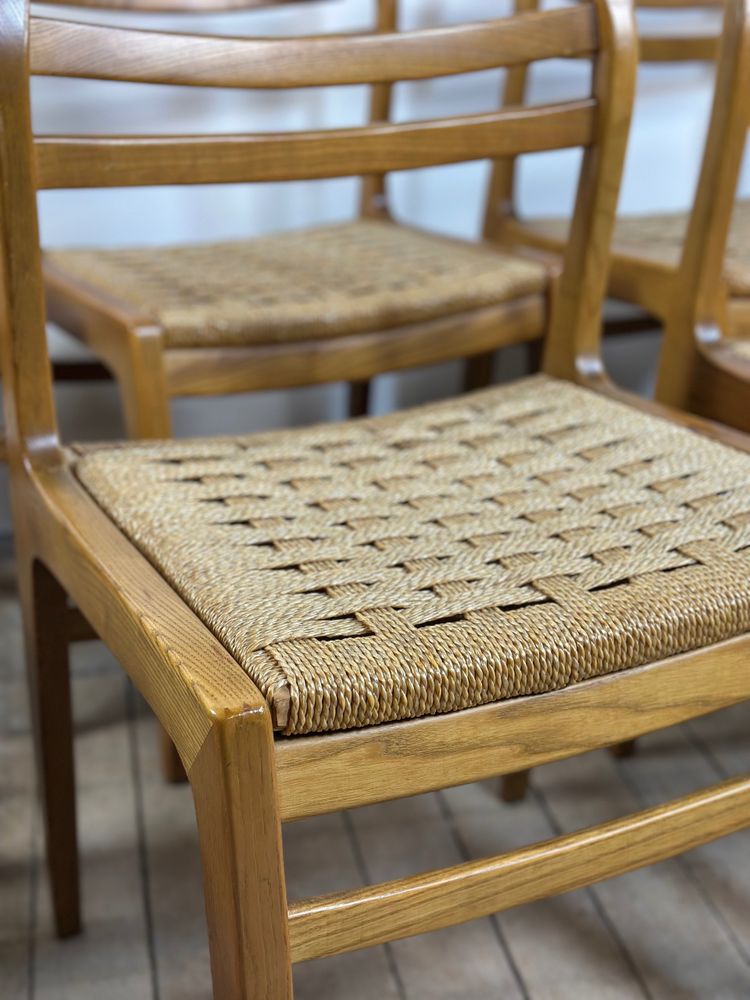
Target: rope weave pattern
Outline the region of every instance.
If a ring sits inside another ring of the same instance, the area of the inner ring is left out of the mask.
[[[144,313],[162,326],[166,345],[173,347],[264,344],[320,338],[396,327],[498,303],[519,296],[545,291],[548,274],[542,265],[481,246],[377,220],[362,220],[346,224],[284,233],[238,242],[155,248],[48,251],[47,259],[73,278]]]
[[[688,218],[687,213],[667,213],[637,216],[626,216],[618,218],[614,233],[613,248],[645,259],[677,265],[687,230]],[[725,265],[725,276],[731,292],[736,295],[750,295],[750,201],[736,201],[727,246]],[[568,219],[534,219],[528,221],[532,227],[561,239],[567,239],[569,224]]]
[[[541,376],[393,416],[241,438],[117,446],[84,450],[77,464],[79,477],[98,502],[156,565],[241,663],[271,703],[277,726],[289,734],[343,729],[450,711],[553,689],[720,641],[750,629],[750,456],[568,383]]]

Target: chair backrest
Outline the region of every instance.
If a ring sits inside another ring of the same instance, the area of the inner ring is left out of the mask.
[[[43,290],[36,204],[38,189],[280,181],[374,174],[569,147],[584,147],[584,156],[572,232],[548,335],[548,368],[575,378],[578,356],[597,357],[601,306],[606,282],[607,259],[632,103],[635,73],[634,28],[630,0],[606,0],[486,22],[412,32],[274,39],[181,35],[30,17],[28,0],[3,0],[0,9],[0,197],[2,308],[6,418],[12,462],[23,454],[46,453],[57,440],[45,340]],[[589,97],[545,106],[508,108],[491,113],[399,123],[371,123],[358,128],[236,135],[34,135],[31,127],[30,78],[35,75],[226,88],[293,88],[361,84],[382,85],[523,64],[558,56],[593,57],[595,65]]]
[[[646,63],[713,62],[718,54],[721,34],[716,31],[705,32],[687,31],[679,27],[680,18],[688,13],[702,11],[722,11],[726,0],[634,0],[637,8],[652,11],[661,10],[669,13],[679,31],[669,32],[662,29],[656,32],[640,27],[638,33],[639,62]],[[517,156],[501,158],[495,163],[488,194],[485,218],[485,236],[490,239],[498,235],[506,218],[515,212],[515,189]],[[505,78],[502,91],[502,106],[514,106],[523,103],[527,94],[528,77],[527,66],[520,65],[510,69]],[[516,0],[515,7],[517,13],[539,11],[543,0]]]

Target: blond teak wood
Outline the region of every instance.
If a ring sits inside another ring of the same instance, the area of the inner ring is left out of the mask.
[[[545,695],[501,702],[467,712],[303,739],[273,738],[270,706],[228,651],[82,488],[57,434],[45,342],[44,284],[36,214],[35,149],[30,118],[28,0],[6,0],[0,7],[0,184],[2,338],[14,514],[41,767],[51,882],[58,932],[75,932],[80,920],[76,879],[71,740],[67,695],[67,664],[54,640],[58,623],[68,621],[65,593],[118,658],[177,747],[193,788],[201,847],[215,996],[224,1000],[291,998],[290,962],[462,921],[506,902],[521,903],[657,860],[750,823],[747,778],[608,825],[497,858],[324,900],[287,905],[280,837],[281,821],[518,770],[617,741],[748,698],[750,690],[747,637]],[[580,21],[596,18],[598,48],[591,100],[596,102],[596,129],[587,134],[571,241],[555,293],[544,359],[548,372],[613,394],[599,360],[600,310],[606,283],[606,266],[634,89],[635,59],[632,12],[625,0],[597,0]],[[167,183],[173,172],[186,182],[191,139],[162,143],[151,168]],[[531,43],[544,16],[507,22],[517,41],[516,59]],[[508,147],[525,148],[533,129],[515,127],[520,116],[496,123]],[[215,142],[214,174],[237,167],[231,148]],[[289,40],[290,63],[303,66],[312,48],[307,40]],[[492,135],[466,155],[492,155],[498,140]],[[327,147],[321,137],[318,162],[325,164],[340,137]],[[449,122],[438,152],[451,159]],[[383,171],[391,167],[387,143],[381,146]],[[394,159],[409,149],[405,140],[393,148]],[[78,58],[73,44],[68,49],[72,72]],[[126,158],[132,145],[124,138],[119,143]],[[253,160],[247,159],[247,179],[253,179]],[[711,430],[695,419],[696,431]]]

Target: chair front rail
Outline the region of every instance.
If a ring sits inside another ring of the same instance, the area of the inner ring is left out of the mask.
[[[747,669],[750,637],[742,636],[707,649],[686,653],[649,665],[587,681],[553,693],[523,697],[455,713],[360,730],[300,738],[278,739],[276,745],[280,814],[285,821],[393,799],[480,780],[525,769],[631,739],[750,699],[750,674]]]
[[[251,347],[175,348],[164,351],[164,370],[168,392],[174,396],[241,392],[272,387],[288,388],[347,379],[367,379],[380,373],[412,367],[415,363],[430,364],[481,353],[501,346],[534,340],[544,332],[548,311],[546,296],[538,294],[491,306],[402,327],[314,341],[294,341],[278,344],[261,344]]]
[[[393,940],[433,931],[586,886],[669,858],[746,827],[750,816],[750,774],[713,786],[653,808],[514,851],[444,869],[293,904],[289,910],[290,949],[293,962],[379,945]]]

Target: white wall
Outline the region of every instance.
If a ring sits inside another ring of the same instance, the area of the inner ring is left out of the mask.
[[[357,181],[339,180],[300,184],[42,193],[40,200],[42,239],[46,246],[153,244],[242,236],[345,219],[356,213]],[[33,87],[35,126],[38,131],[162,131],[212,131],[273,130],[356,124],[367,114],[364,88],[262,94],[37,79]],[[678,209],[690,204],[711,95],[712,73],[704,66],[648,67],[641,70],[637,108],[621,202],[623,212]],[[239,431],[342,417],[346,399],[341,385],[299,390],[211,400],[177,400],[174,405],[175,430],[178,435]],[[393,205],[401,218],[444,232],[470,237],[478,235],[487,165],[471,164],[403,174],[392,179]],[[208,30],[230,34],[299,34],[357,29],[371,24],[373,0],[324,0],[285,8],[228,15],[142,18],[149,26],[186,31]],[[449,80],[403,85],[397,89],[397,117],[406,118],[495,108],[500,86],[500,73],[482,73]],[[563,213],[569,207],[578,154],[566,152],[527,157],[521,176],[521,206],[528,214]],[[62,428],[67,437],[79,438],[122,435],[119,404],[112,385],[64,386],[58,390]],[[452,393],[460,386],[460,369],[456,364],[379,379],[374,404],[380,410]],[[508,0],[402,0],[404,27],[435,25],[501,15],[510,11]],[[532,90],[533,100],[557,100],[585,92],[587,74],[581,65],[555,61],[536,70]],[[640,389],[647,387],[656,349],[653,336],[615,345],[611,354],[617,379]],[[500,374],[518,370],[518,355],[499,358]],[[102,21],[133,24],[133,16],[99,15]],[[669,14],[650,14],[651,23],[675,25]],[[38,11],[61,16],[61,9],[38,6]],[[708,14],[697,13],[693,21],[704,27]],[[0,509],[0,533],[8,516]]]

